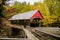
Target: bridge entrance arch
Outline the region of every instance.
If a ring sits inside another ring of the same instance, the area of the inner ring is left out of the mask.
[[[39,18],[34,18],[30,23],[30,27],[39,27],[40,25],[40,23],[41,19]]]

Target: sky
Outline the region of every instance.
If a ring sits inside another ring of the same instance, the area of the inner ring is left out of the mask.
[[[43,2],[43,0],[9,0],[11,1],[7,2],[9,5],[13,5],[15,1],[22,2],[20,3],[24,2],[29,3],[32,5],[35,3],[33,2]]]
[[[19,2],[25,2],[26,1],[27,3],[30,2],[30,4],[34,4],[34,2],[40,2],[38,1],[43,2],[43,0],[17,0]]]

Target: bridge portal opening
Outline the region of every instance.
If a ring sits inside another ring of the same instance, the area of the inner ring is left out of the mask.
[[[30,26],[31,27],[39,27],[40,23],[39,24],[40,18],[35,18],[31,21]]]

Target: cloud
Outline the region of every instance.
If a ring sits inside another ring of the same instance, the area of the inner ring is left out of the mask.
[[[34,2],[40,2],[38,1],[43,2],[43,0],[17,0],[19,2],[25,2],[26,1],[27,3],[30,2],[30,4],[34,4]]]

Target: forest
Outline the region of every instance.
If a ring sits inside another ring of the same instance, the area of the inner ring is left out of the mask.
[[[43,15],[44,19],[41,21],[41,27],[60,27],[60,0],[44,0],[44,2],[35,2],[34,5],[31,5],[29,2],[28,4],[26,2],[21,3],[16,1],[12,6],[10,6],[8,4],[6,4],[6,2],[7,0],[0,0],[0,37],[2,33],[3,32],[5,31],[4,35],[6,35],[6,32],[8,32],[9,33],[9,29],[7,28],[7,26],[6,26],[7,24],[4,23],[5,22],[5,20],[9,19],[11,17],[16,14],[23,13],[23,12],[31,11],[31,10],[37,10],[38,9],[41,13]],[[8,30],[7,29],[8,29]]]
[[[14,4],[15,5],[9,6],[7,5],[5,1],[7,0],[2,1],[4,0],[0,0],[0,20],[1,20],[7,19],[16,14],[28,11],[33,10],[37,10],[37,9],[41,12],[44,17],[44,20],[42,20],[42,28],[43,26],[46,27],[59,27],[60,25],[60,6],[59,3],[60,5],[60,0],[44,0],[44,2],[35,2],[34,5],[30,5],[30,3],[26,4],[26,2],[21,3],[16,1]],[[15,12],[8,11],[13,8],[14,8],[15,10]],[[3,21],[0,22],[1,23]],[[8,12],[9,12],[9,13],[8,14]]]

